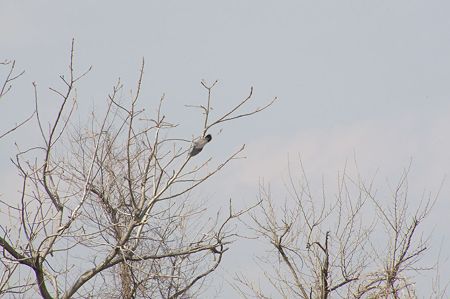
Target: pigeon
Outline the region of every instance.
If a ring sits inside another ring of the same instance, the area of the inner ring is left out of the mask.
[[[197,140],[193,142],[193,146],[192,149],[189,154],[191,158],[192,157],[196,155],[201,152],[206,144],[212,140],[212,136],[209,134],[204,137],[202,137]]]

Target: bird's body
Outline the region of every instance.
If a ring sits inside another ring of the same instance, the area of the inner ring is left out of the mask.
[[[191,157],[196,155],[201,152],[206,144],[212,140],[212,136],[209,134],[204,137],[202,137],[197,140],[193,142],[193,145],[192,149],[189,154]]]

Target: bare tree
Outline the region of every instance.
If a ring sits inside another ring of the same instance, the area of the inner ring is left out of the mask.
[[[0,62],[0,66],[8,68],[6,73],[6,77],[0,81],[1,88],[0,89],[0,100],[9,93],[13,86],[12,83],[23,75],[26,71],[23,71],[16,73],[16,61],[4,60],[6,61]],[[31,120],[34,115],[34,111],[29,117],[16,124],[9,129],[3,132],[0,132],[0,139],[15,131],[17,129],[22,126],[30,120]]]
[[[274,249],[263,259],[262,269],[265,263],[272,266],[272,270],[265,270],[266,278],[281,298],[417,298],[413,274],[425,270],[419,266],[419,262],[427,248],[427,242],[418,231],[419,226],[429,214],[437,196],[424,196],[419,206],[411,207],[408,203],[408,176],[409,168],[402,174],[397,184],[392,188],[388,198],[380,198],[375,189],[373,179],[365,182],[358,173],[355,178],[349,175],[347,170],[338,175],[336,197],[332,198],[327,197],[325,187],[322,183],[322,196],[314,196],[302,163],[299,164],[300,176],[295,176],[289,168],[289,181],[286,187],[289,197],[282,203],[274,199],[269,186],[261,183],[260,191],[261,205],[251,213],[252,223],[250,227]],[[257,284],[238,274],[237,280],[238,284],[247,288],[237,288],[243,297],[270,298]]]
[[[244,145],[219,164],[204,153],[193,158],[188,154],[193,140],[170,135],[178,125],[167,120],[164,111],[164,96],[158,101],[155,115],[149,115],[139,103],[144,67],[143,59],[136,88],[130,97],[122,97],[123,86],[119,79],[108,96],[105,111],[93,111],[86,125],[76,123],[71,120],[76,113],[77,103],[75,88],[91,69],[79,74],[74,70],[74,50],[72,42],[68,75],[60,76],[64,88],[49,88],[60,101],[55,119],[47,124],[40,113],[38,87],[34,83],[35,113],[36,127],[42,139],[42,144],[19,150],[13,161],[23,182],[19,200],[3,199],[2,213],[9,216],[9,224],[1,227],[0,246],[3,252],[1,259],[5,271],[0,293],[39,294],[44,298],[138,298],[191,298],[199,291],[205,278],[217,268],[234,237],[232,222],[250,209],[234,210],[230,200],[229,211],[212,216],[209,210],[191,198],[193,190],[243,153]],[[215,119],[211,116],[212,104],[212,91],[218,81],[212,84],[202,83],[207,92],[206,105],[197,106],[203,113],[203,127],[198,130],[202,138],[212,129],[233,120],[255,114],[269,107],[276,98],[262,107],[241,113],[243,106],[252,100],[252,89],[247,97]],[[13,78],[10,73],[5,82],[5,87]]]

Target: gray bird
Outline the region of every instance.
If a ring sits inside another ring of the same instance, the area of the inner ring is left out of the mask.
[[[206,144],[212,140],[212,136],[209,134],[204,137],[202,137],[197,140],[193,142],[193,146],[191,152],[188,154],[192,157],[196,155],[201,152]]]

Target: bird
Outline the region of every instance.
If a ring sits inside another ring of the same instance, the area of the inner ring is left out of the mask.
[[[204,137],[202,137],[197,140],[193,142],[193,146],[191,152],[190,150],[189,156],[192,157],[196,155],[202,151],[205,145],[211,141],[212,140],[212,136],[209,134]]]

